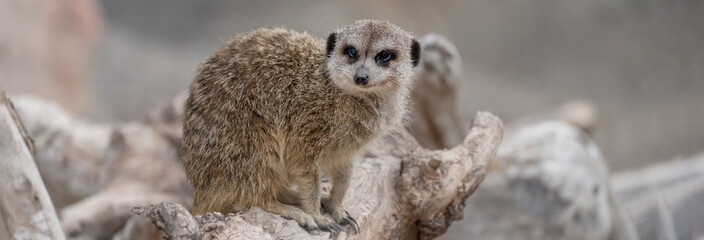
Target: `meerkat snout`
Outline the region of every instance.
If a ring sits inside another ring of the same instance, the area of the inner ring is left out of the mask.
[[[355,79],[354,79],[356,84],[367,85],[369,77],[369,73],[368,69],[364,66],[357,68],[357,70],[355,74]]]

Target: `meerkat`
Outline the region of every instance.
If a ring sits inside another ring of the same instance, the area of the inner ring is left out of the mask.
[[[436,33],[429,33],[418,39],[422,49],[423,58],[420,62],[419,69],[411,95],[413,112],[409,114],[411,119],[410,130],[422,146],[432,149],[450,148],[462,142],[465,135],[465,129],[460,120],[457,106],[459,89],[462,84],[462,62],[459,52],[454,44],[448,38]]]
[[[420,46],[412,34],[386,21],[360,20],[334,31],[325,40],[310,35],[281,28],[256,30],[236,37],[228,42],[203,64],[191,86],[185,109],[182,146],[180,156],[188,178],[196,191],[192,213],[199,214],[210,211],[229,212],[245,211],[253,205],[295,221],[301,226],[310,230],[340,231],[340,224],[349,224],[355,233],[360,230],[358,224],[343,207],[342,203],[349,184],[354,161],[366,145],[393,128],[402,127],[415,70],[420,58]],[[319,171],[326,171],[331,177],[333,186],[329,197],[321,199]],[[323,208],[332,218],[320,214]]]

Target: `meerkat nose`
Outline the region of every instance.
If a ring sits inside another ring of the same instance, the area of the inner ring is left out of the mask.
[[[366,67],[359,67],[356,72],[355,75],[354,79],[356,84],[360,84],[365,85],[368,83],[368,71]]]
[[[366,85],[368,82],[368,76],[366,75],[362,76],[356,75],[355,78],[355,83],[358,84]]]

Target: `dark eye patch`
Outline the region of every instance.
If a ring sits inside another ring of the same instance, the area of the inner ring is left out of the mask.
[[[392,50],[387,49],[381,51],[374,57],[375,61],[379,66],[383,67],[387,67],[390,61],[396,59],[396,52]]]
[[[356,62],[358,58],[358,56],[356,48],[353,46],[348,45],[343,48],[343,53],[349,57],[349,62],[350,64]]]

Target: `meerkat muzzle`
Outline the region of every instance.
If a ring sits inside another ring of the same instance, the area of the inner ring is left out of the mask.
[[[356,71],[354,79],[356,84],[367,85],[369,77],[368,70],[365,66],[360,66]]]

